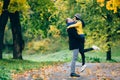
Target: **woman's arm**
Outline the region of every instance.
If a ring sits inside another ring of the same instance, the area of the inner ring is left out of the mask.
[[[81,22],[77,22],[77,23],[71,25],[66,28],[78,27],[83,24]]]

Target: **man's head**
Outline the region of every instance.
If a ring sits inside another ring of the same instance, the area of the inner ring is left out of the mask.
[[[69,23],[74,22],[73,19],[69,18],[67,18],[66,21],[66,23]]]
[[[69,18],[67,18],[66,21],[67,26],[74,24],[75,24],[75,21],[73,19]]]

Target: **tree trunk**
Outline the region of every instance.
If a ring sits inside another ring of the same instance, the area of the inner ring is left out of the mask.
[[[5,26],[8,20],[8,17],[10,17],[11,26],[12,30],[13,38],[13,47],[14,45],[13,52],[13,58],[16,59],[22,59],[22,51],[24,47],[24,42],[22,38],[21,29],[20,21],[19,16],[19,12],[16,11],[15,13],[9,13],[7,9],[8,9],[8,7],[10,0],[4,0],[3,7],[3,11],[0,17],[0,59],[2,59],[2,54],[3,44],[4,34]]]
[[[3,6],[3,10],[1,15],[0,18],[0,59],[2,59],[2,55],[3,43],[4,35],[5,25],[7,24],[8,18],[8,13],[7,9],[9,4],[9,0],[4,0]]]
[[[111,60],[111,47],[112,46],[108,45],[108,51],[105,53],[107,53],[106,56],[106,60]]]
[[[106,53],[106,60],[111,60],[111,45],[110,44],[106,45],[108,46],[108,49]],[[112,17],[110,14],[107,14],[107,18],[108,26],[110,26],[112,25],[113,18]],[[111,34],[110,36],[111,28],[109,27],[107,30],[108,36],[107,37],[107,41],[105,42],[110,42]]]
[[[22,51],[24,47],[24,42],[22,38],[21,29],[20,21],[19,16],[19,12],[17,11],[14,13],[10,13],[10,19],[12,31],[13,39],[13,48],[14,46],[13,51],[13,59],[22,59]]]
[[[111,60],[111,45],[107,42],[111,42],[110,41],[111,36],[109,35],[108,34],[106,43],[108,43],[107,47],[108,45],[108,48],[106,54],[106,60]],[[109,31],[110,31],[109,27],[108,30]]]
[[[106,60],[111,60],[111,45],[107,42],[111,42],[110,41],[111,36],[109,35],[108,34],[106,43],[108,43],[107,47],[108,45],[108,48],[106,54]],[[110,30],[110,28],[108,28],[108,33]]]

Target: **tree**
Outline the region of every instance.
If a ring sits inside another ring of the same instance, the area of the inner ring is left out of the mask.
[[[30,30],[35,37],[37,34],[37,38],[38,36],[43,37],[47,37],[48,30],[50,25],[52,25],[55,21],[54,20],[55,14],[54,14],[56,10],[55,6],[54,5],[53,1],[49,0],[28,0],[28,2],[31,8],[32,14],[30,14],[30,19],[28,20],[27,18],[27,21],[30,21],[27,23],[31,25],[27,25],[29,26],[31,30]]]
[[[18,59],[22,59],[22,52],[24,45],[24,41],[22,35],[20,20],[21,18],[21,22],[23,26],[24,24],[24,27],[22,27],[25,32],[28,32],[29,30],[30,34],[29,35],[32,35],[34,38],[36,35],[37,39],[39,39],[38,36],[47,37],[48,29],[49,31],[49,26],[53,24],[55,22],[54,17],[55,17],[54,12],[56,10],[54,6],[53,1],[47,0],[41,0],[43,1],[39,0],[0,0],[0,15],[1,13],[0,20],[1,25],[0,28],[0,32],[1,30],[0,37],[0,50],[1,60],[2,58],[2,52],[3,42],[4,32],[5,26],[8,20],[9,17],[10,19],[11,25],[13,37],[13,47],[14,45],[13,54],[13,58]],[[4,8],[5,5],[8,6]],[[22,15],[19,14],[22,13]],[[28,37],[28,35],[26,36]]]
[[[109,1],[103,0],[97,0],[97,3],[99,3],[100,7],[104,7],[105,6],[107,10],[113,10],[113,13],[117,13],[120,8],[120,0],[107,0]]]
[[[120,20],[119,21],[120,15],[120,11],[119,13],[120,7],[120,0],[108,0],[110,1],[102,0],[97,0],[97,2],[99,5],[101,9],[102,15],[101,16],[106,20],[107,24],[107,34],[108,34],[106,39],[106,43],[108,43],[107,46],[108,46],[107,50],[106,54],[107,52],[107,57],[106,58],[107,60],[111,60],[111,46],[113,45],[112,42],[113,44],[115,40],[118,40],[119,36],[118,38],[117,34],[118,36],[117,31],[120,26],[119,22]]]
[[[19,12],[22,10],[26,9],[26,0],[21,0],[23,1],[19,0],[0,0],[1,5],[0,6],[0,13],[1,11],[0,20],[0,40],[1,38],[0,43],[0,59],[2,59],[2,55],[3,43],[4,33],[5,27],[7,23],[9,16],[10,18],[11,25],[13,37],[13,48],[14,46],[13,53],[13,58],[16,59],[22,59],[22,51],[24,47],[24,41],[22,37],[21,28],[20,20],[19,16]]]

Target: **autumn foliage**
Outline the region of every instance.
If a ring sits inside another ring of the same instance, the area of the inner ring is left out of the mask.
[[[30,9],[30,5],[29,7],[27,0],[10,0],[10,3],[8,7],[8,11],[12,13],[16,12],[14,11],[19,11],[26,12]],[[2,10],[3,6],[3,0],[0,0],[0,13],[1,15],[3,8]]]
[[[118,9],[120,9],[120,0],[97,0],[97,1],[100,5],[101,7],[106,6],[106,9],[109,10],[113,10],[115,14],[116,13],[118,12]]]

